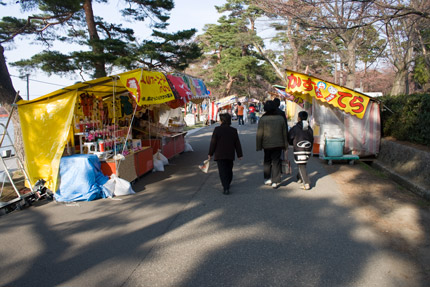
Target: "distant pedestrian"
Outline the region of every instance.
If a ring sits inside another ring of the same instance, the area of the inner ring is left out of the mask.
[[[244,106],[239,102],[238,101],[237,111],[238,121],[238,125],[244,125],[244,118],[243,120],[244,112]]]
[[[294,158],[295,162],[298,166],[298,170],[297,179],[299,183],[303,183],[302,188],[306,190],[310,190],[310,182],[306,168],[306,165],[311,155],[312,151],[313,143],[314,139],[313,135],[313,131],[308,122],[308,114],[305,110],[298,113],[298,123],[289,131],[288,136],[289,143],[293,145],[294,151]]]
[[[257,151],[264,150],[264,184],[269,185],[277,189],[281,181],[281,157],[282,151],[288,149],[287,126],[282,116],[276,114],[276,104],[272,101],[267,101],[264,105],[265,114],[260,119],[258,123],[256,142],[256,147]]]
[[[255,104],[250,104],[250,106],[248,110],[249,111],[250,119],[251,124],[255,124],[257,119],[256,118],[256,109],[254,105]]]
[[[237,130],[231,126],[231,114],[225,113],[220,115],[220,119],[221,125],[216,127],[213,132],[210,144],[208,156],[209,161],[213,157],[217,164],[220,178],[223,188],[223,193],[227,195],[230,193],[230,187],[233,177],[233,164],[236,154],[239,160],[241,160],[243,156],[242,149]]]

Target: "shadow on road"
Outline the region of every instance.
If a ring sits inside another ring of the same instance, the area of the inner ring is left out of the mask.
[[[318,159],[313,158],[309,166],[313,187],[312,191],[302,191],[294,180],[295,173],[285,178],[281,187],[276,190],[263,185],[262,152],[255,152],[255,126],[240,127],[239,132],[244,151],[244,160],[235,162],[232,195],[222,195],[216,165],[213,161],[208,174],[202,174],[196,166],[206,158],[213,125],[187,137],[195,152],[185,153],[171,160],[165,171],[145,175],[134,184],[137,194],[116,200],[100,200],[69,205],[54,203],[3,216],[0,220],[2,239],[0,271],[0,285],[6,286],[277,286],[424,286],[425,282],[410,257],[383,244],[380,237],[369,229],[369,223],[360,221],[354,214],[355,207],[345,201],[338,184],[329,175]]]

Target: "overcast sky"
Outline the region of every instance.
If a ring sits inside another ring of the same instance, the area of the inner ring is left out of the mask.
[[[216,23],[220,16],[217,12],[214,6],[219,6],[225,3],[225,0],[203,0],[199,1],[191,0],[175,0],[175,7],[171,12],[168,31],[171,32],[193,28],[197,29],[200,35],[205,24],[212,23]],[[82,80],[79,78],[71,79],[54,76],[48,76],[39,71],[30,75],[29,87],[30,91],[30,99],[36,98],[54,91],[62,87],[70,85],[77,81]],[[5,50],[5,55],[7,63],[16,61],[24,58],[28,58],[44,49],[42,46],[31,45],[26,41],[21,39],[16,41],[12,49]],[[20,92],[21,97],[27,100],[27,81],[18,78],[19,72],[8,64],[9,69],[15,89]],[[95,14],[104,17],[106,21],[114,21],[119,14],[109,12],[114,9],[118,10],[117,5],[122,1],[110,1],[113,3],[108,7],[105,5],[100,8],[94,8]],[[0,17],[9,16],[24,17],[18,6],[13,8],[8,6],[7,10],[4,8],[0,9]],[[137,37],[141,39],[150,36],[151,31],[145,28],[141,30],[134,28]],[[52,49],[64,52],[68,45],[58,45]],[[124,22],[123,25],[131,25]]]

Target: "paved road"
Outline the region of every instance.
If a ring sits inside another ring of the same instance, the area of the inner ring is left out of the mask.
[[[313,157],[309,166],[313,189],[309,191],[301,190],[292,177],[287,177],[277,191],[263,184],[262,159],[264,153],[255,151],[255,137],[256,125],[239,127],[240,138],[244,149],[244,160],[235,162],[232,194],[227,196],[220,193],[222,189],[215,164],[211,165],[209,174],[202,174],[197,166],[207,155],[210,137],[214,126],[204,128],[190,135],[188,139],[194,150],[171,160],[165,171],[145,175],[133,186],[137,194],[112,200],[108,199],[70,204],[50,203],[0,217],[0,286],[130,286],[388,286],[426,286],[412,261],[403,255],[380,244],[382,239],[370,232],[356,219],[332,178],[326,173],[320,160]]]

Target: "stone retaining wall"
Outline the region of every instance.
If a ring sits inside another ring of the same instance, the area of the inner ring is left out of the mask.
[[[378,167],[388,172],[398,181],[423,197],[430,200],[430,152],[422,150],[387,139],[381,139],[381,145],[380,152],[374,164]]]

